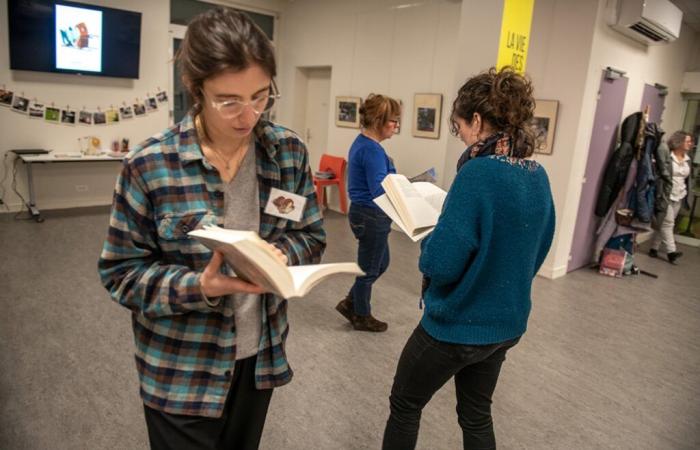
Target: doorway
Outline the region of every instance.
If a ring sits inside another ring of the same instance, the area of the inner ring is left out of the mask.
[[[296,73],[295,88],[296,102],[294,127],[297,132],[305,141],[309,154],[309,163],[312,170],[316,170],[319,166],[321,155],[325,153],[333,153],[327,148],[328,138],[328,122],[330,111],[330,101],[331,67],[325,66],[321,67],[298,67]]]
[[[585,266],[592,262],[596,231],[598,220],[594,213],[597,196],[606,163],[614,149],[616,142],[618,126],[621,119],[627,87],[628,79],[624,77],[609,80],[604,72],[601,80],[590,145],[579,205],[567,272],[572,271]]]

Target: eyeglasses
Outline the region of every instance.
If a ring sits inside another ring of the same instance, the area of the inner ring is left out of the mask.
[[[393,123],[397,126],[401,125],[400,124],[400,120],[398,119],[392,119],[388,120],[389,123]]]
[[[211,101],[211,105],[219,112],[224,119],[232,119],[242,114],[246,106],[250,106],[257,115],[259,115],[269,111],[274,105],[276,100],[282,97],[280,96],[275,82],[273,78],[269,94],[257,97],[248,102],[243,102],[239,100]]]

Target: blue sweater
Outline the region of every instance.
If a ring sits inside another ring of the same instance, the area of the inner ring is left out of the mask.
[[[355,139],[349,151],[348,162],[348,193],[352,203],[373,208],[380,209],[372,200],[385,193],[381,183],[388,173],[397,173],[381,144],[361,134]]]
[[[462,167],[450,189],[437,225],[434,230],[423,242],[419,265],[421,272],[431,280],[424,297],[425,309],[421,324],[430,335],[440,341],[462,344],[482,345],[503,342],[520,336],[525,332],[531,305],[531,283],[550,249],[555,225],[554,205],[546,171],[536,162],[528,160],[513,162],[505,156],[474,158]]]

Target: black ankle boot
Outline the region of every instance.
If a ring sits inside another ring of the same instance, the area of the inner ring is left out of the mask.
[[[355,317],[353,299],[350,293],[346,297],[337,304],[336,309],[339,312],[352,324]]]
[[[648,253],[648,257],[649,256],[653,258],[657,258],[658,256],[658,250],[651,248]]]
[[[677,260],[683,255],[683,253],[678,251],[674,252],[670,252],[666,254],[670,263],[676,265],[678,264]]]

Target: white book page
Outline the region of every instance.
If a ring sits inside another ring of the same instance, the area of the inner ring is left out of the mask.
[[[334,274],[339,274],[343,273],[347,274],[362,275],[362,271],[356,263],[334,263],[330,264],[320,264],[293,266],[288,267],[293,280],[294,286],[294,294],[285,298],[300,297],[306,296],[310,290],[327,277]]]
[[[382,185],[389,198],[411,233],[418,229],[436,225],[439,215],[439,211],[424,198],[416,188],[405,176],[398,174],[389,174],[382,183]]]
[[[434,209],[440,213],[447,195],[445,191],[432,183],[426,182],[414,182],[413,185],[417,191]]]
[[[412,241],[416,242],[428,235],[432,231],[434,227],[430,227],[426,230],[421,229],[416,232],[410,232],[399,216],[395,208],[394,208],[386,194],[384,194],[372,200],[389,216],[389,217]]]

